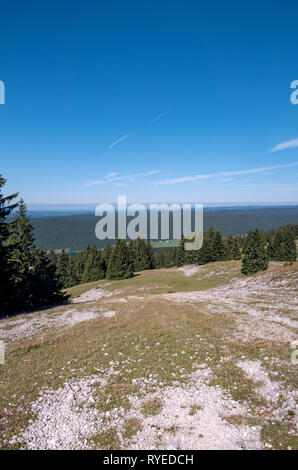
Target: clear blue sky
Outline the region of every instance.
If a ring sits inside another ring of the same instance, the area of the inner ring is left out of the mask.
[[[298,106],[290,102],[290,83],[298,78],[298,57],[297,2],[259,0],[247,2],[151,1],[98,1],[70,2],[55,1],[2,2],[0,9],[0,78],[6,85],[6,103],[0,106],[0,171],[7,180],[6,191],[19,191],[27,203],[84,203],[114,201],[120,193],[135,201],[258,202],[298,202]]]

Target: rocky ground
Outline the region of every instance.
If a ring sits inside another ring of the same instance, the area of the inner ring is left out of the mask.
[[[282,449],[297,448],[298,407],[296,350],[298,309],[297,294],[297,263],[291,267],[272,262],[268,272],[246,277],[241,275],[239,262],[227,262],[208,265],[144,272],[130,280],[94,283],[71,289],[72,305],[42,311],[0,320],[0,338],[6,344],[6,361],[0,368],[0,444],[2,448],[45,449]]]

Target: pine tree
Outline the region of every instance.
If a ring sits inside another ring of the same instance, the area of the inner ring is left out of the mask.
[[[68,281],[68,287],[71,287],[76,285],[80,283],[80,280],[77,274],[75,262],[74,258],[70,255],[68,257],[68,265],[67,269]]]
[[[1,301],[0,308],[0,313],[4,313],[8,311],[12,295],[12,284],[11,280],[12,274],[12,267],[9,261],[10,255],[10,248],[7,244],[11,228],[11,224],[7,219],[15,208],[17,207],[17,203],[11,203],[18,195],[17,193],[8,196],[4,196],[1,191],[6,182],[6,181],[0,174],[0,297]]]
[[[214,256],[213,255],[213,244],[215,233],[213,227],[210,227],[204,234],[202,247],[198,250],[197,255],[197,264],[202,265],[213,261]]]
[[[85,260],[84,260],[82,252],[78,252],[76,256],[74,262],[74,266],[76,278],[78,279],[78,283],[80,283],[82,282],[82,278],[85,266]]]
[[[266,270],[268,267],[268,258],[265,246],[265,239],[262,233],[257,229],[249,233],[246,240],[244,251],[244,256],[242,262],[242,268],[241,270],[243,274],[252,274],[257,272]]]
[[[29,275],[28,291],[26,293],[26,297],[22,299],[22,308],[32,309],[46,305],[47,306],[56,305],[68,302],[69,296],[65,293],[61,292],[62,286],[59,281],[56,274],[56,269],[53,263],[49,258],[45,251],[41,248],[37,248],[35,251],[34,262]]]
[[[232,254],[232,252],[234,244],[234,238],[232,234],[229,234],[226,240],[225,239],[225,244],[227,256],[228,261],[229,260],[233,259]]]
[[[185,247],[185,243],[194,243],[195,239],[195,237],[194,237],[190,239],[185,239],[184,237],[183,252],[183,264],[197,264],[198,250],[186,250]]]
[[[279,261],[286,261],[291,262],[295,261],[297,256],[296,249],[295,235],[293,229],[289,226],[285,226],[280,228],[272,234],[268,244],[267,252],[270,260]]]
[[[27,211],[26,206],[22,198],[18,205],[11,232],[9,239],[9,243],[13,248],[12,258],[14,262],[19,264],[18,272],[26,271],[32,264],[34,257],[35,253],[34,236],[34,229],[32,223],[27,215]]]
[[[177,254],[178,249],[176,246],[172,246],[169,250],[164,250],[165,254],[166,252],[166,257],[165,261],[166,267],[172,267],[176,266],[177,258],[178,255]]]
[[[23,200],[21,198],[16,212],[8,242],[11,249],[10,256],[10,262],[13,268],[12,280],[14,292],[13,301],[14,306],[16,309],[23,308],[27,308],[29,305],[27,300],[30,295],[31,271],[33,268],[36,252],[36,248],[34,244],[34,230],[30,220],[27,214],[26,206]]]
[[[47,256],[49,261],[55,268],[56,270],[57,266],[57,256],[54,250],[52,249],[47,252]]]
[[[150,264],[148,252],[146,244],[144,240],[140,238],[138,238],[134,243],[134,271],[141,271],[145,270],[150,269]]]
[[[85,283],[100,280],[105,278],[104,261],[100,250],[94,245],[91,249],[86,262],[85,267],[84,273],[82,278],[82,282]]]
[[[182,238],[176,252],[176,256],[175,265],[178,267],[182,266],[184,264],[185,260],[185,249],[184,251],[185,244],[185,240],[186,239]]]
[[[64,288],[67,288],[71,286],[71,284],[69,276],[69,256],[63,248],[61,253],[58,257],[57,266],[57,276],[59,280],[59,281]]]
[[[226,250],[220,233],[217,229],[213,237],[212,250],[212,261],[223,261],[227,259],[228,259],[227,251]]]
[[[154,254],[155,261],[155,265],[157,269],[162,268],[166,266],[166,258],[165,254],[166,250],[159,248]],[[175,258],[175,264],[176,262],[176,256]]]
[[[12,281],[14,290],[13,295],[13,300],[11,304],[11,309],[18,311],[31,309],[39,306],[56,304],[67,301],[67,296],[61,293],[61,286],[58,281],[56,275],[56,268],[53,259],[52,252],[50,258],[42,248],[36,248],[34,242],[34,234],[33,227],[27,214],[26,205],[21,198],[14,221],[12,225],[12,230],[8,240],[9,245],[11,249],[10,258],[13,270]]]
[[[147,269],[155,269],[155,260],[152,245],[150,239],[147,239],[147,244],[146,244],[148,260],[149,264],[149,268]]]
[[[105,266],[105,272],[107,269],[108,265],[112,250],[112,248],[110,244],[108,243],[104,246],[103,251],[103,253],[102,254]]]
[[[128,248],[125,241],[121,239],[117,239],[115,244],[113,247],[109,262],[108,269],[107,268],[106,278],[110,280],[117,279],[124,279],[129,278],[133,276],[133,272],[130,259]]]
[[[127,246],[128,252],[129,261],[131,268],[134,272],[137,270],[136,267],[136,242],[133,240],[129,240],[129,242]]]
[[[285,261],[292,262],[296,261],[297,257],[297,250],[295,236],[294,230],[289,226],[288,226],[284,228],[284,245]]]
[[[231,259],[234,260],[240,260],[241,258],[241,252],[239,242],[237,237],[234,237],[233,242],[233,243],[232,247],[230,251]]]
[[[80,282],[81,284],[83,275],[85,268],[86,260],[85,253],[82,251],[78,253],[75,259],[74,264],[75,276],[78,281],[79,284]]]
[[[200,266],[201,265],[211,262],[213,259],[213,243],[212,239],[208,237],[204,237],[202,246],[198,251],[197,258],[197,262]]]

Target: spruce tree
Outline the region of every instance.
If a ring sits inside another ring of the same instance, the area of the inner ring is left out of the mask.
[[[295,235],[293,229],[289,226],[279,228],[275,233],[272,234],[268,244],[267,252],[270,260],[279,261],[286,261],[291,262],[295,261],[297,256],[296,249]]]
[[[166,263],[166,258],[165,254],[166,250],[159,248],[154,254],[155,261],[155,265],[157,269],[165,267]],[[176,262],[176,255],[175,257],[175,264]]]
[[[29,288],[26,293],[26,297],[22,299],[22,304],[23,308],[31,309],[43,306],[49,306],[67,303],[69,296],[61,291],[62,286],[57,277],[56,273],[56,269],[52,262],[42,248],[37,248],[35,251],[34,262],[29,275]]]
[[[47,256],[49,261],[55,268],[56,270],[57,266],[57,256],[54,250],[52,248],[51,250],[47,252]]]
[[[78,281],[78,283],[82,283],[82,279],[85,268],[86,261],[84,252],[82,251],[76,255],[76,257],[74,263],[75,276]]]
[[[77,274],[75,262],[74,258],[70,255],[68,257],[67,276],[68,274],[68,287],[71,287],[76,285],[81,282]]]
[[[232,234],[229,234],[225,242],[226,244],[227,259],[229,260],[233,259],[232,254],[232,252],[234,244],[234,238]]]
[[[128,252],[129,262],[131,266],[131,268],[134,272],[137,271],[136,260],[136,241],[132,240],[129,240],[129,242],[127,246]]]
[[[241,270],[243,274],[252,274],[257,272],[266,270],[268,267],[268,258],[265,246],[265,239],[262,233],[257,229],[248,233],[246,241],[244,251],[244,256],[242,262],[242,268]]]
[[[204,234],[202,247],[198,250],[197,255],[197,264],[202,265],[213,261],[214,256],[213,255],[213,243],[215,235],[215,233],[213,227],[210,227]]]
[[[176,256],[175,265],[178,267],[182,266],[184,264],[185,260],[185,249],[184,251],[185,244],[185,240],[186,239],[182,238],[176,252]]]
[[[217,230],[214,235],[213,237],[212,248],[212,261],[223,261],[227,259],[227,252],[224,245],[220,232]]]
[[[149,268],[147,269],[155,269],[155,260],[152,245],[150,239],[147,239],[146,247],[147,249],[147,255],[149,264]]]
[[[26,205],[21,198],[14,221],[12,225],[12,230],[8,240],[9,245],[11,249],[10,258],[13,270],[12,278],[13,288],[13,297],[11,303],[11,310],[20,311],[31,309],[46,305],[51,305],[67,301],[67,296],[61,293],[61,286],[56,277],[56,268],[54,263],[42,248],[36,248],[34,242],[34,236],[33,227],[27,214]]]
[[[94,245],[93,245],[88,256],[85,266],[84,275],[83,273],[82,282],[85,283],[100,280],[105,278],[104,261],[100,250]]]
[[[113,247],[111,255],[109,261],[108,270],[107,268],[106,278],[110,280],[125,279],[129,278],[133,276],[133,272],[130,259],[128,248],[126,244],[125,240],[117,239],[115,244]]]
[[[11,231],[8,242],[11,249],[10,256],[10,262],[13,268],[12,280],[14,292],[13,301],[16,308],[32,306],[28,304],[30,295],[31,271],[33,268],[36,252],[36,248],[34,244],[34,230],[30,220],[27,214],[26,206],[22,198],[18,205]]]
[[[141,271],[145,270],[150,269],[150,262],[147,248],[146,244],[144,240],[140,238],[138,238],[134,243],[134,271]]]
[[[238,242],[238,237],[234,237],[232,247],[230,251],[231,259],[234,260],[240,260],[241,258],[241,253],[239,241]]]
[[[167,254],[167,260],[165,261],[167,265],[167,267],[172,267],[176,266],[177,258],[177,253],[178,249],[176,246],[172,246],[169,250],[164,250]]]
[[[112,248],[110,244],[108,243],[104,246],[102,254],[105,266],[105,270],[106,272],[108,266],[110,255],[111,257]]]
[[[8,311],[12,295],[12,267],[9,261],[11,248],[7,244],[11,228],[11,224],[8,219],[13,210],[17,207],[17,203],[11,202],[19,195],[16,193],[5,197],[2,193],[2,187],[5,185],[6,181],[0,174],[0,296],[1,300],[0,309],[0,314]]]
[[[202,246],[198,251],[197,258],[197,262],[200,266],[201,265],[211,262],[213,259],[213,242],[211,238],[209,237],[204,237]]]
[[[297,250],[295,236],[294,230],[289,226],[288,226],[284,228],[284,246],[285,260],[289,262],[293,262],[296,261],[297,257]]]
[[[284,259],[284,254],[285,256],[284,249],[283,234],[281,230],[279,229],[272,234],[269,240],[268,247],[267,245],[267,250],[268,256],[270,260],[281,261]]]
[[[58,257],[57,266],[57,276],[59,280],[59,281],[64,288],[67,288],[71,286],[71,281],[69,275],[69,256],[63,248],[61,253]]]

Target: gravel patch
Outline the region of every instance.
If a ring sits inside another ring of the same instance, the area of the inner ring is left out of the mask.
[[[224,394],[219,387],[208,386],[206,379],[211,373],[207,368],[203,371],[199,370],[191,376],[190,384],[164,388],[154,393],[151,397],[159,397],[162,402],[162,411],[157,415],[142,420],[142,429],[131,442],[130,449],[157,449],[176,450],[180,449],[191,450],[220,450],[261,449],[262,445],[260,441],[260,428],[243,425],[234,425],[222,418],[230,415],[239,414],[248,415],[247,407],[236,402],[229,396]],[[140,408],[141,400],[133,400],[134,409]],[[133,412],[132,415],[140,419],[140,414]]]
[[[101,316],[105,318],[110,318],[114,316],[115,316],[116,312],[112,310],[108,311],[101,313]]]
[[[179,268],[178,267],[178,271],[181,271],[186,277],[190,277],[194,275],[199,271],[200,271],[201,267],[199,266],[183,266]]]
[[[259,361],[244,360],[246,361],[241,361],[237,364],[245,373],[248,377],[255,382],[260,382],[262,383],[261,387],[257,388],[256,391],[258,393],[264,398],[268,401],[278,402],[277,401],[280,395],[280,385],[276,382],[271,381],[268,374],[261,365]]]
[[[95,384],[99,387],[105,386],[111,371],[105,371],[105,377],[97,375],[93,376],[88,379],[79,381],[66,383],[65,386],[55,391],[50,390],[42,391],[42,395],[32,406],[32,412],[38,416],[20,436],[16,436],[9,442],[24,442],[27,449],[39,450],[88,449],[88,439],[92,433],[96,432],[98,428],[103,427],[103,422],[102,417],[96,408],[89,406],[94,402],[91,386]]]
[[[94,302],[104,297],[111,297],[113,294],[113,292],[108,292],[101,288],[97,288],[96,290],[95,288],[87,291],[83,293],[79,296],[74,298],[72,301],[72,303]]]
[[[267,321],[280,323],[297,329],[298,323],[294,318],[298,315],[298,301],[297,288],[293,287],[298,285],[298,273],[288,272],[283,274],[282,281],[273,271],[256,276],[250,277],[232,282],[227,285],[209,289],[205,291],[182,292],[169,294],[162,294],[165,299],[180,303],[189,302],[201,302],[206,304],[209,311],[213,312],[219,309],[223,312],[245,313],[251,316],[259,318]]]
[[[54,327],[71,327],[81,322],[88,321],[97,317],[99,315],[91,310],[84,310],[80,311],[75,309],[66,309],[68,310],[58,312],[46,313],[36,312],[32,314],[28,314],[16,319],[9,319],[0,321],[0,339],[7,341],[13,341],[38,334]]]
[[[231,414],[248,413],[246,406],[240,405],[218,387],[207,385],[212,372],[207,368],[198,370],[189,376],[187,383],[156,389],[154,393],[145,393],[142,398],[130,396],[131,408],[128,412],[121,408],[115,408],[108,412],[101,412],[94,406],[93,387],[103,387],[113,372],[112,368],[88,379],[69,382],[56,391],[46,390],[41,392],[41,396],[32,406],[32,411],[36,414],[36,418],[19,436],[15,436],[10,442],[20,442],[28,449],[86,449],[91,447],[90,439],[94,434],[103,432],[111,427],[116,428],[121,448],[135,449],[247,449],[262,449],[259,427],[249,427],[230,424],[222,417]],[[129,418],[137,418],[141,424],[141,430],[130,440],[125,440],[122,435],[124,422]],[[155,397],[161,400],[162,408],[157,415],[145,418],[142,413],[142,404]],[[144,379],[137,379],[143,382],[143,388],[150,383]],[[196,413],[190,412],[195,405]],[[156,382],[151,380],[151,386]],[[172,433],[173,426],[176,431]]]

